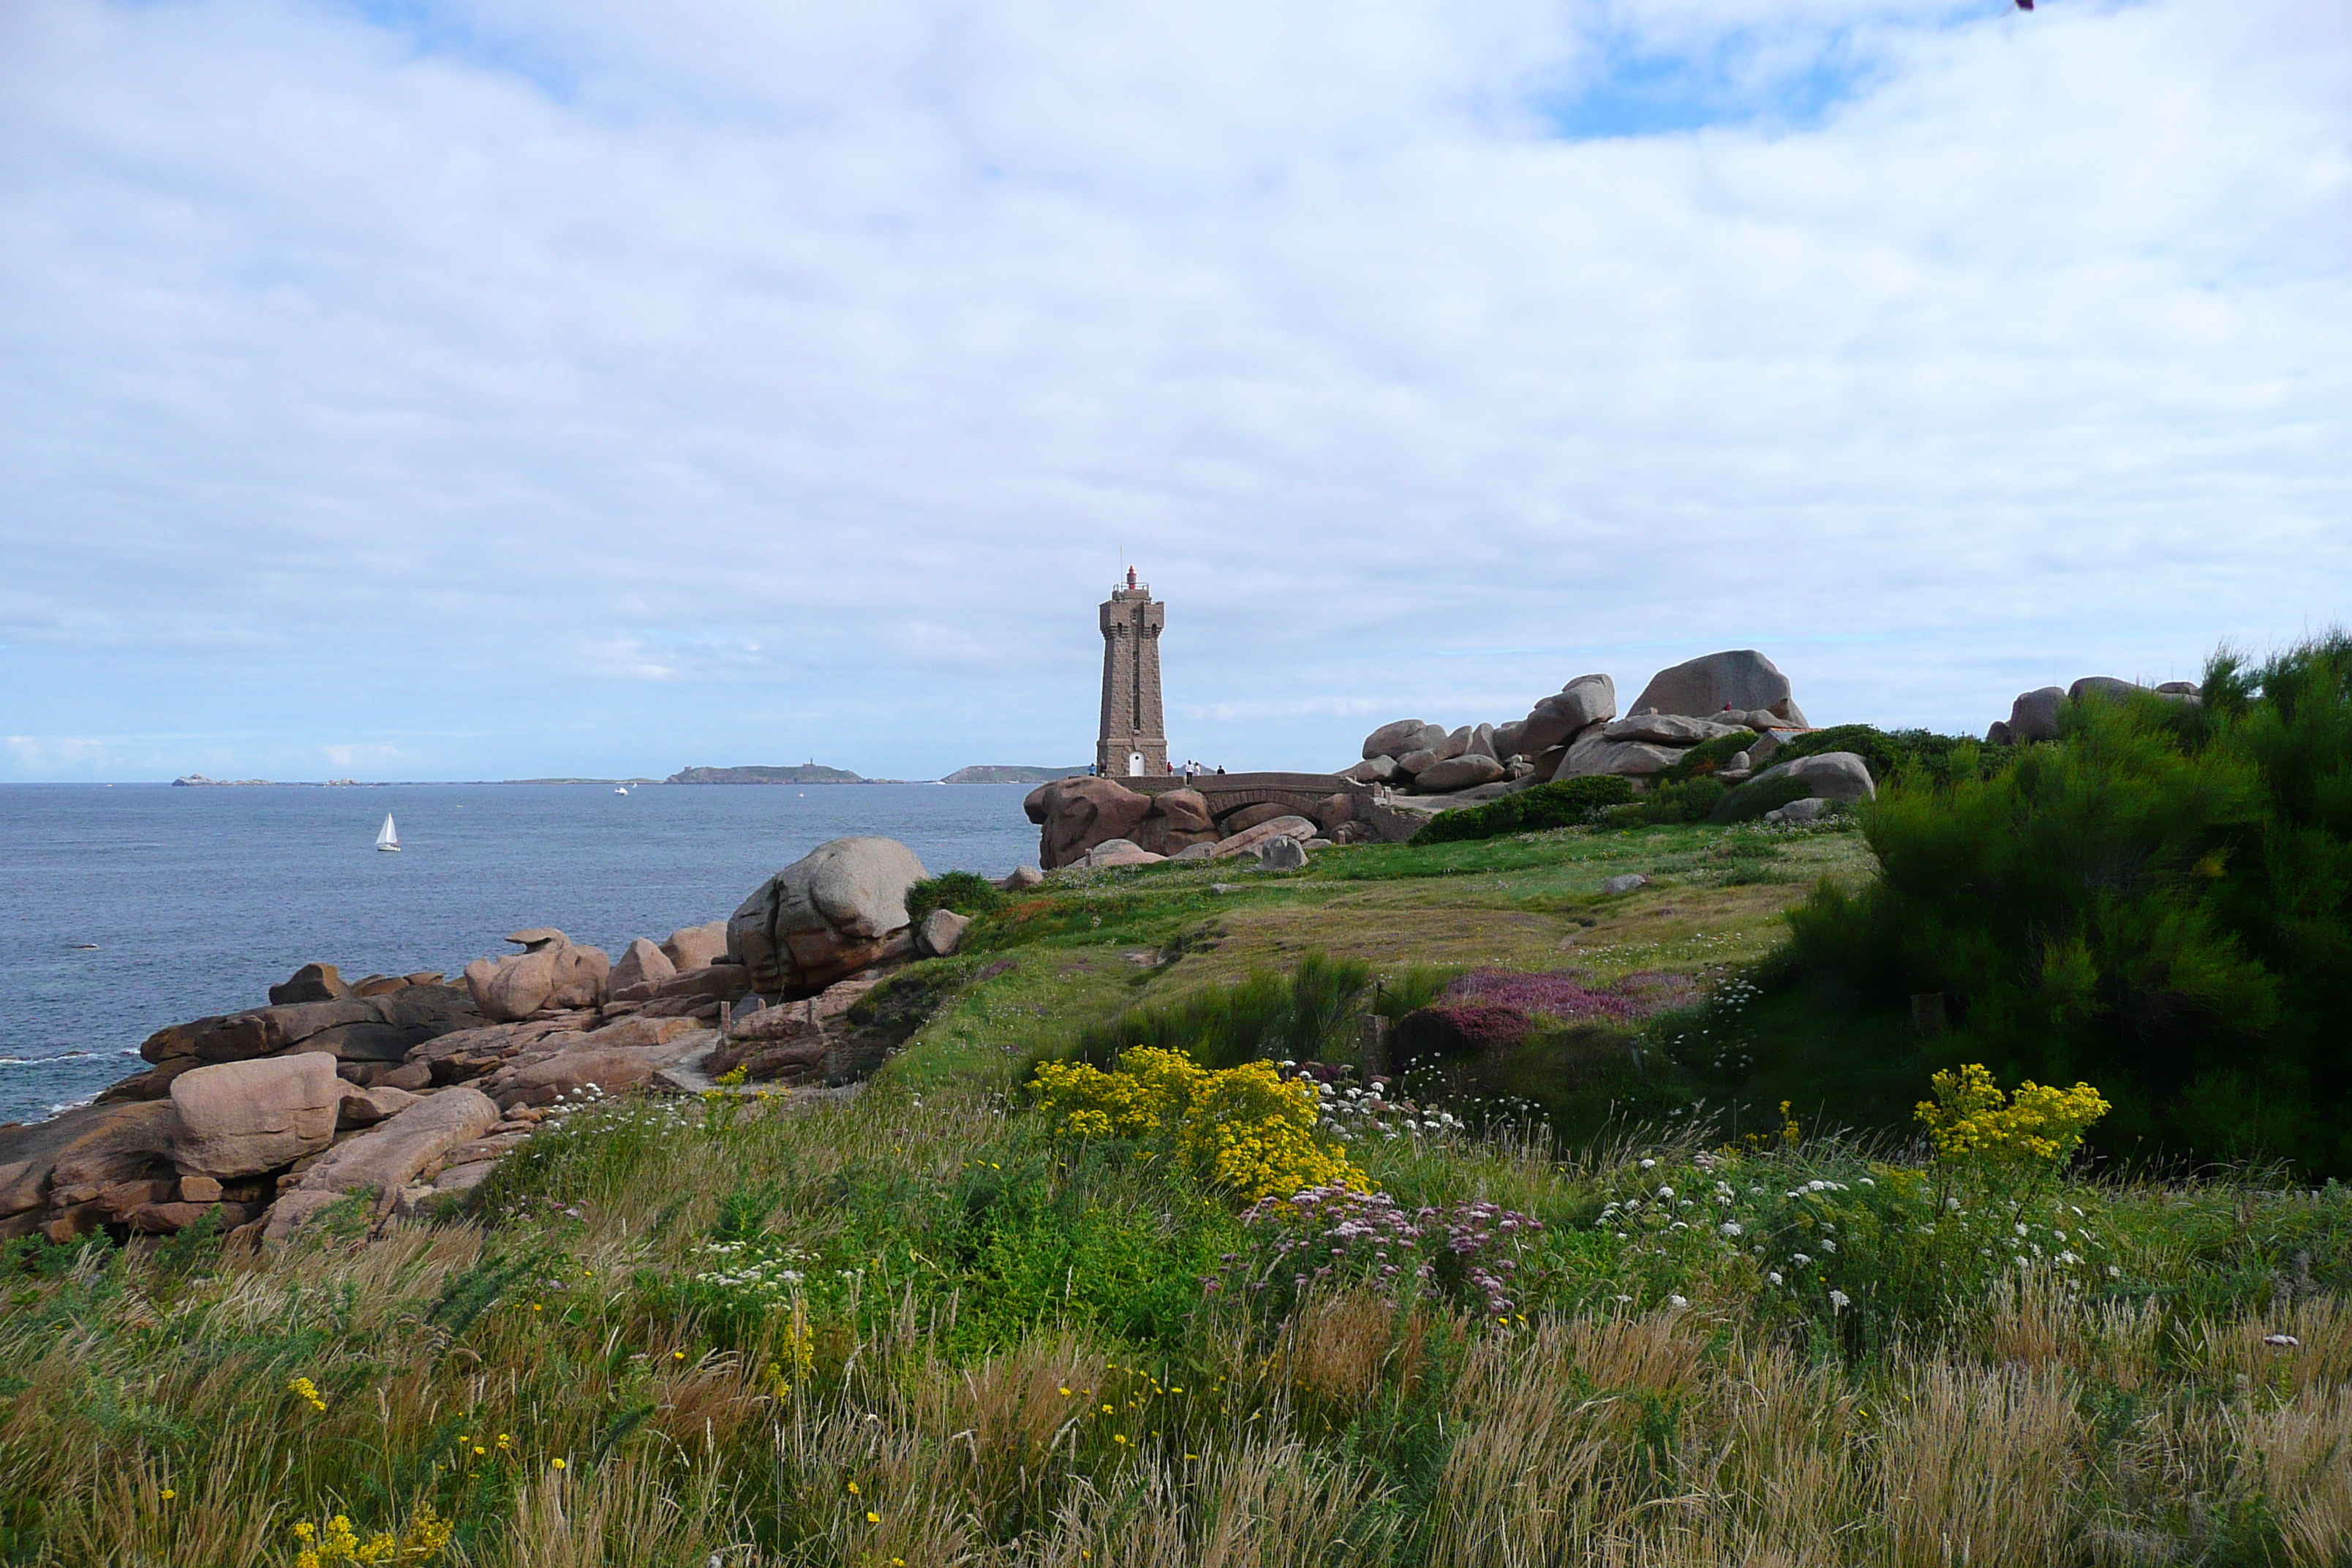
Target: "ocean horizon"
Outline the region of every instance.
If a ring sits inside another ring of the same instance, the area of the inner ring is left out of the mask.
[[[616,956],[628,941],[726,916],[768,876],[830,838],[869,834],[905,841],[932,873],[961,868],[996,878],[1037,857],[1037,831],[1021,811],[1029,785],[891,783],[661,786],[619,794],[612,784],[452,783],[314,785],[188,786],[162,784],[0,784],[0,1122],[35,1120],[86,1100],[140,1067],[136,1047],[155,1030],[184,1020],[266,1005],[268,988],[307,962],[336,963],[346,977],[435,970],[455,976],[472,957],[515,951],[500,941],[509,931],[550,924]],[[387,812],[397,823],[401,854],[377,854],[373,841]]]

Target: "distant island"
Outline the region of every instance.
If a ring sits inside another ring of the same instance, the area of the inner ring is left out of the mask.
[[[279,782],[259,779],[226,780],[213,779],[199,773],[174,778],[172,783],[174,787],[250,787],[277,785]],[[354,779],[343,778],[326,780],[313,784],[306,781],[294,781],[300,787],[370,787]]]
[[[673,784],[827,784],[874,782],[847,770],[810,763],[790,766],[686,767],[663,782]]]
[[[1087,775],[1090,764],[1062,767],[998,764],[982,764],[962,767],[947,775],[940,782],[951,784],[1039,784],[1067,777]]]

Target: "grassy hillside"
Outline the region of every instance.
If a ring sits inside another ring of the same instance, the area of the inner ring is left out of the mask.
[[[1812,1071],[1772,1042],[1812,1039],[1735,977],[1781,941],[1780,914],[1821,879],[1858,892],[1874,870],[1857,833],[1690,826],[1328,851],[1298,875],[1173,864],[1060,878],[975,924],[965,952],[906,971],[869,1016],[927,1020],[860,1093],[596,1104],[571,1112],[509,1159],[469,1213],[362,1242],[362,1213],[268,1260],[225,1259],[200,1236],[140,1255],[26,1247],[0,1325],[0,1562],[289,1565],[363,1561],[493,1564],[1553,1564],[2333,1563],[2352,1559],[2352,1205],[2342,1192],[2064,1178],[2047,1162],[1953,1158],[1851,1141],[1766,1097]],[[1626,1110],[1588,1147],[1563,1152],[1467,1058],[1433,1062],[1451,1100],[1372,1100],[1344,1073],[1290,1124],[1299,1089],[1234,1079],[1226,1121],[1080,1122],[1026,1092],[1032,1070],[1115,1020],[1276,1004],[1307,953],[1359,961],[1410,1001],[1451,971],[1576,972],[1593,995],[1669,994],[1678,1010],[1538,1031],[1499,1058],[1605,1068],[1563,1106]],[[1216,1158],[1273,1172],[1302,1141],[1358,1168],[1360,1195],[1254,1206]],[[1916,1043],[1856,1037],[1813,1051],[1884,1067],[1883,1098],[1919,1092]],[[1651,885],[1612,897],[1601,883],[1630,871]]]

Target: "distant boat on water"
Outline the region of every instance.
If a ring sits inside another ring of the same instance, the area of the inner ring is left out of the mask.
[[[629,795],[629,790],[625,786],[616,786],[614,793],[617,795]]]
[[[388,812],[375,840],[374,847],[381,852],[399,852],[401,848],[398,839],[393,816]]]

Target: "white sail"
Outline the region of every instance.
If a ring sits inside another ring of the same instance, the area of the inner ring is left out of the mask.
[[[377,850],[397,852],[400,848],[393,816],[388,812],[375,841]]]

